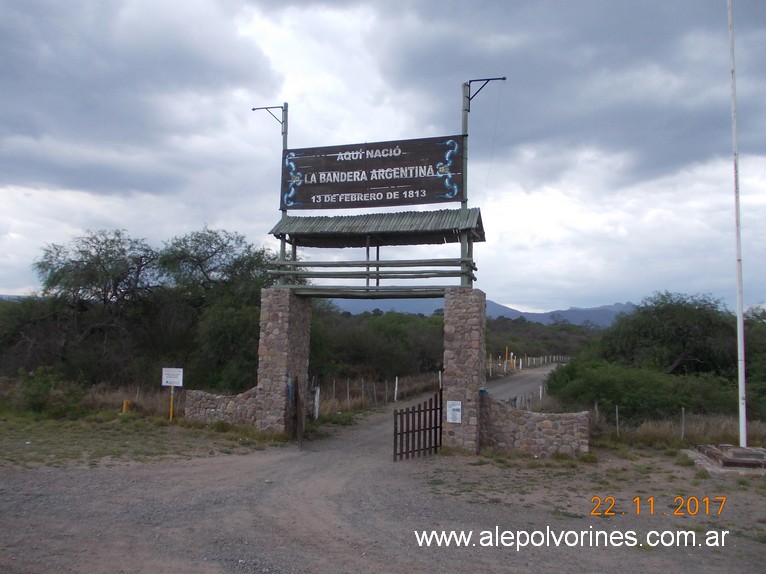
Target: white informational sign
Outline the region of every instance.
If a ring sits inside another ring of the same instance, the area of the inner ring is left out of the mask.
[[[183,387],[183,368],[162,368],[162,386],[179,387]]]
[[[447,423],[456,423],[460,424],[462,419],[462,405],[461,401],[447,401]]]

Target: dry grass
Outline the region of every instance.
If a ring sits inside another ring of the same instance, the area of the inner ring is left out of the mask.
[[[0,412],[0,468],[5,464],[27,467],[40,466],[59,466],[71,464],[107,465],[137,461],[142,462],[165,459],[184,459],[222,454],[244,454],[283,442],[282,437],[267,436],[257,432],[253,427],[242,425],[197,425],[180,418],[177,424],[169,424],[167,417],[152,417],[131,413],[121,415],[111,411],[102,411],[74,420],[40,418],[26,413]]]
[[[144,386],[113,388],[106,385],[96,385],[78,393],[77,398],[57,405],[57,418],[78,418],[90,412],[108,411],[121,414],[124,401],[129,401],[128,411],[151,417],[168,417],[170,408],[170,388],[154,387],[148,389]],[[0,408],[21,411],[29,410],[25,400],[21,381],[17,380],[0,379]],[[174,413],[179,415],[183,413],[185,393],[177,388],[174,398]],[[51,389],[50,396],[56,398],[57,392]]]
[[[104,385],[90,387],[76,406],[79,413],[73,408],[68,418],[77,418],[91,412],[103,412],[122,413],[124,403],[129,413],[134,413],[147,417],[169,418],[170,406],[170,388],[137,386],[114,388]],[[320,386],[320,415],[333,415],[339,412],[353,412],[393,402],[396,385],[395,381],[371,381],[360,379],[359,380],[325,381]],[[438,375],[431,374],[399,378],[397,398],[400,400],[427,392],[436,391],[439,385]],[[13,410],[25,410],[21,396],[20,383],[3,380],[0,386],[0,407],[4,404]],[[174,397],[174,419],[183,417],[186,392],[182,389],[176,389]]]
[[[116,389],[96,386],[89,389],[83,401],[85,407],[91,410],[115,410],[121,413],[123,406],[123,401],[129,401],[128,410],[148,416],[169,416],[170,406],[170,388],[160,388],[144,389],[140,387],[125,387]],[[174,396],[174,418],[183,414],[185,394],[183,390],[177,390]]]
[[[637,426],[629,427],[621,427],[618,435],[616,427],[602,416],[591,412],[591,434],[594,444],[608,445],[613,444],[623,444],[661,448],[682,448],[698,444],[739,444],[739,422],[737,417],[718,415],[686,415],[682,425],[681,418],[645,421]],[[748,444],[752,446],[766,446],[766,421],[748,421]]]
[[[378,381],[352,380],[348,379],[343,381],[333,380],[325,381],[320,384],[320,415],[328,415],[340,412],[352,412],[393,402],[396,385],[395,381]],[[397,399],[400,400],[427,392],[435,392],[439,386],[438,375],[431,374],[408,377],[399,377]]]
[[[739,421],[733,416],[687,414],[682,427],[680,414],[674,419],[646,421],[636,426],[622,425],[618,433],[613,422],[607,420],[603,413],[591,411],[591,445],[618,448],[627,446],[650,447],[661,449],[682,449],[698,444],[739,444]],[[127,415],[147,420],[148,425],[155,426],[168,422],[170,405],[170,388],[134,386],[115,389],[104,386],[95,386],[88,389],[72,419],[84,418],[86,423],[109,422],[122,413],[124,401],[128,401]],[[325,420],[340,413],[349,414],[393,402],[395,381],[329,380],[321,384],[320,416]],[[438,374],[399,378],[398,400],[438,390]],[[19,385],[6,380],[0,381],[0,415],[3,410],[19,411],[21,404]],[[748,444],[752,446],[766,446],[766,421],[748,421]],[[528,408],[537,412],[562,412],[562,407],[557,398],[547,395],[541,399],[533,396]],[[185,393],[182,389],[175,392],[174,417],[181,424],[192,422],[183,420]]]
[[[541,399],[538,397],[533,397],[530,403],[530,410],[537,412],[556,413],[571,412],[571,409],[565,406],[559,398],[552,395],[545,394]]]

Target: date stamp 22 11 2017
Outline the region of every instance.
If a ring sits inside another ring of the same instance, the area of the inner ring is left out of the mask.
[[[674,516],[721,515],[724,509],[726,501],[726,496],[706,496],[702,497],[692,496],[675,496],[666,507],[670,510],[664,511],[658,510],[657,498],[653,496],[645,497],[635,496],[628,504],[620,505],[612,495],[603,497],[595,495],[590,500],[593,506],[590,512],[591,516],[646,515],[653,515],[657,514],[666,515],[670,514]]]

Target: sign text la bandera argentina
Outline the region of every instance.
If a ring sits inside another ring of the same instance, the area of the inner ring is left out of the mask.
[[[333,209],[440,203],[460,201],[462,197],[464,135],[409,140],[285,150],[282,164],[281,209]]]

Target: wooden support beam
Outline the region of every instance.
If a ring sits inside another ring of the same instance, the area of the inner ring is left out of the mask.
[[[389,279],[423,279],[441,277],[459,277],[463,275],[463,272],[459,270],[451,271],[429,270],[397,271],[378,271],[374,270],[366,271],[303,271],[281,270],[268,270],[268,273],[273,275],[306,278],[355,278],[366,279],[378,277]]]
[[[471,259],[466,259],[455,258],[451,259],[433,259],[411,260],[372,260],[368,261],[364,260],[360,261],[309,261],[305,260],[299,261],[274,261],[269,264],[281,267],[366,267],[373,264],[377,267],[416,267],[439,266],[460,266],[464,264],[470,264],[473,269],[477,271],[477,268]]]

